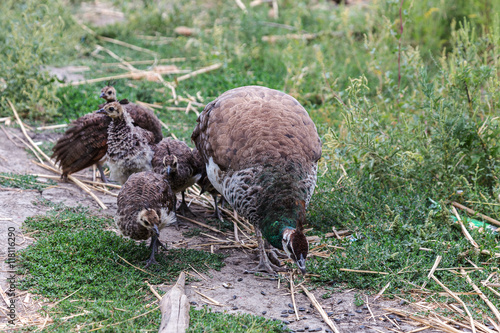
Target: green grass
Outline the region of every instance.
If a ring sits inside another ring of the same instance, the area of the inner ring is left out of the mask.
[[[13,188],[26,189],[30,189],[42,191],[44,189],[57,183],[52,180],[48,180],[45,182],[39,182],[38,177],[30,175],[26,175],[10,173],[0,173],[0,187]]]
[[[131,266],[142,267],[150,252],[146,246],[124,238],[106,230],[113,222],[111,218],[89,214],[88,210],[82,207],[70,208],[45,202],[52,208],[48,214],[28,218],[24,225],[27,232],[37,231],[37,241],[31,246],[20,252],[21,268],[19,272],[24,277],[18,280],[20,289],[34,293],[57,304],[55,307],[45,309],[55,321],[45,328],[45,332],[67,332],[78,326],[85,330],[106,326],[102,331],[107,332],[134,332],[140,330],[157,330],[160,324],[161,316],[154,303],[156,299],[149,290],[145,282],[152,284],[172,283],[181,271],[189,269],[191,264],[203,273],[210,269],[220,270],[224,256],[188,249],[171,249],[155,256],[160,264],[143,271]],[[192,319],[191,332],[196,332],[205,326],[207,332],[219,332],[225,327],[231,327],[231,331],[240,332],[279,332],[283,331],[281,322],[273,322],[260,317],[246,315],[236,316],[223,313],[213,313],[206,309],[199,310],[191,309],[190,315]],[[65,318],[77,313],[84,314],[70,319]],[[144,313],[148,313],[136,319],[132,318]]]

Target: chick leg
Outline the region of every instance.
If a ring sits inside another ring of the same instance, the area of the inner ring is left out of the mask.
[[[186,213],[190,213],[192,216],[196,216],[197,215],[193,213],[188,206],[185,201],[185,194],[183,190],[181,193],[182,197],[182,201],[178,209],[184,217],[185,215],[186,217]]]
[[[155,254],[158,250],[158,246],[162,247],[163,249],[167,250],[167,247],[160,241],[158,236],[157,236],[155,232],[151,238],[151,242],[149,248],[151,250],[151,254],[149,258],[146,263],[145,268],[149,267],[151,265],[159,264],[158,263],[155,258]]]

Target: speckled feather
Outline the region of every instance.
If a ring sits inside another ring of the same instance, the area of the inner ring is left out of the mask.
[[[193,185],[201,176],[204,165],[199,156],[195,156],[193,151],[187,144],[182,141],[169,138],[165,138],[158,144],[154,148],[154,154],[152,162],[153,171],[164,175],[169,182],[172,189],[175,193],[183,191],[188,187]],[[177,157],[177,171],[167,176],[163,159],[168,160],[168,155]]]
[[[118,207],[115,221],[122,234],[136,240],[145,240],[152,236],[153,231],[146,228],[137,221],[137,215],[143,209],[152,209],[156,211],[162,222],[159,227],[160,230],[171,222],[169,221],[173,216],[176,199],[168,183],[164,180],[162,176],[150,171],[132,174],[122,188],[118,196],[117,202]]]
[[[107,128],[111,122],[111,118],[103,114],[91,113],[83,116],[72,122],[71,126],[57,142],[53,149],[53,153],[52,157],[60,166],[63,172],[63,177],[89,167],[98,162],[105,156],[107,149]]]
[[[107,156],[111,174],[111,178],[123,184],[131,174],[138,172],[151,170],[151,160],[153,156],[154,135],[149,131],[133,126],[132,121],[126,109],[123,107],[123,112],[121,117],[113,119],[108,128],[108,145]],[[118,101],[105,105],[105,109],[113,105],[118,106]]]
[[[207,167],[207,172],[212,184],[239,213],[247,218],[262,231],[263,236],[275,247],[282,248],[281,236],[285,227],[296,228],[301,233],[304,213],[313,193],[316,181],[317,163],[321,155],[321,143],[315,126],[305,109],[292,97],[282,92],[263,87],[247,86],[228,91],[206,106],[200,115],[192,137]]]

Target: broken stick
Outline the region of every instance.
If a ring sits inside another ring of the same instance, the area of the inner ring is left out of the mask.
[[[159,330],[159,333],[184,333],[189,325],[189,309],[190,309],[187,297],[185,294],[185,273],[182,271],[176,283],[162,298],[160,304],[160,310],[162,314],[162,318]]]

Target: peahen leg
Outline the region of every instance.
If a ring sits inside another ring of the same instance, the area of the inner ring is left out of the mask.
[[[263,239],[260,230],[256,227],[256,236],[258,241],[259,259],[259,264],[249,272],[260,271],[268,272],[270,274],[275,274],[280,271],[286,271],[286,268],[283,268],[271,263],[266,252]]]
[[[185,201],[185,194],[183,190],[181,193],[182,197],[182,201],[178,209],[181,213],[185,217],[187,212],[194,216],[196,216],[197,215],[193,213],[188,206]]]
[[[167,248],[164,244],[160,242],[158,235],[155,232],[151,238],[151,242],[149,248],[151,250],[151,254],[149,258],[146,262],[145,268],[149,267],[151,265],[159,264],[158,263],[155,258],[155,255],[158,250],[158,246],[160,246],[164,249],[167,250]]]
[[[109,183],[109,181],[105,175],[103,167],[103,164],[101,162],[97,162],[96,165],[100,173],[101,178],[102,182],[107,183]]]

